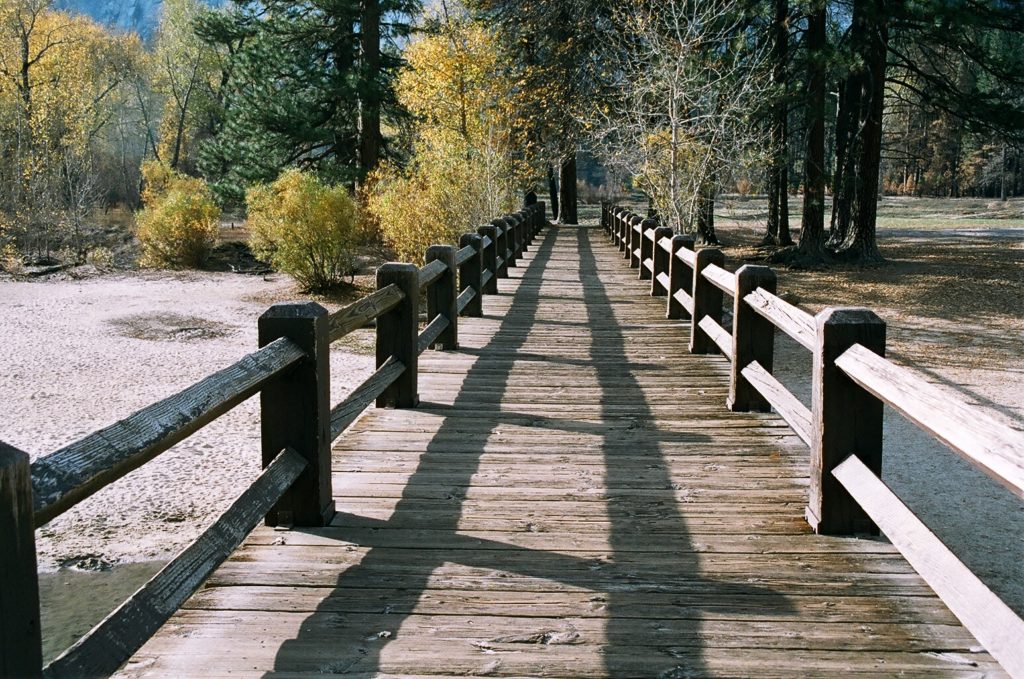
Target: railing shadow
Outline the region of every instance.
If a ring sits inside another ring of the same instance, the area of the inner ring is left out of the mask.
[[[529,674],[524,658],[533,653],[557,653],[556,644],[592,644],[595,665],[578,668],[611,675],[680,677],[704,674],[701,620],[709,606],[725,612],[746,594],[742,605],[748,613],[752,602],[778,615],[791,610],[787,600],[771,590],[702,577],[698,555],[679,508],[663,449],[709,442],[706,433],[659,431],[635,370],[660,368],[606,358],[610,355],[625,356],[626,338],[613,322],[614,307],[597,273],[589,229],[575,229],[587,327],[601,326],[602,332],[587,350],[601,400],[599,424],[484,408],[476,415],[496,424],[521,421],[525,417],[547,429],[596,437],[603,461],[611,551],[605,558],[538,549],[458,533],[466,491],[479,468],[491,430],[469,433],[455,410],[475,408],[481,390],[498,396],[508,389],[511,372],[542,302],[541,274],[550,262],[558,231],[547,230],[522,274],[531,281],[520,285],[489,344],[502,351],[482,351],[467,373],[452,406],[421,404],[445,417],[420,460],[388,520],[357,519],[357,528],[339,530],[341,537],[369,549],[359,563],[342,571],[330,594],[300,628],[296,638],[284,642],[277,651],[274,672],[360,673],[395,672],[395,666],[381,657],[390,642],[401,639],[402,627],[429,589],[436,572],[446,563],[557,583],[549,591],[584,590],[594,593],[587,606],[604,612],[606,628],[600,638],[586,638],[568,622],[557,629],[536,629],[544,615],[509,608],[509,615],[537,615],[538,621],[522,621],[523,634],[508,636],[508,630],[488,629],[484,612],[478,637],[473,641],[478,657],[438,647],[432,657],[442,659],[451,674],[492,672],[506,662],[500,673]],[[366,588],[380,588],[377,609],[364,608],[375,626],[356,631],[365,614],[339,612],[338,602]],[[445,502],[430,501],[429,519],[424,517],[424,492],[433,493],[441,476],[450,491]],[[459,464],[452,464],[451,437],[459,437]],[[453,592],[451,616],[471,614],[458,608],[460,597]],[[415,648],[445,643],[443,638],[431,637]],[[587,339],[579,335],[566,339],[579,349]],[[335,616],[336,639],[330,640],[331,615]],[[570,610],[568,602],[555,604],[555,610]],[[631,403],[627,412],[613,404]]]

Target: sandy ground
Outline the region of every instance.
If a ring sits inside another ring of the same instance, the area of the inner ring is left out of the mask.
[[[4,348],[0,355],[0,439],[37,457],[45,455],[233,363],[257,347],[257,318],[270,304],[299,296],[285,276],[251,277],[231,274],[134,272],[76,279],[69,277],[33,282],[0,281],[0,337]],[[109,564],[168,558],[186,545],[243,491],[260,470],[258,399],[253,398],[133,473],[85,501],[37,532],[40,569],[51,570],[64,565],[99,569]],[[372,334],[360,331],[332,348],[332,403],[339,400],[372,371]]]

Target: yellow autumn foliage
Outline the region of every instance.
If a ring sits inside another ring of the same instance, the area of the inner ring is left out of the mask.
[[[356,273],[356,247],[367,240],[357,205],[343,185],[326,185],[314,175],[289,168],[275,182],[252,187],[247,194],[248,221],[252,236],[250,244],[255,254],[281,271],[291,274],[305,290],[322,291],[337,286]]]
[[[202,266],[215,244],[219,225],[220,212],[206,183],[200,179],[186,176],[172,171],[156,161],[149,161],[143,165],[143,174],[146,187],[144,207],[136,217],[136,235],[144,249],[139,263],[144,266],[177,268]]]

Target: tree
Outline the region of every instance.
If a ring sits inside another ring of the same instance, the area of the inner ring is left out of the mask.
[[[788,77],[787,70],[789,63],[789,0],[772,0],[773,13],[770,27],[771,39],[772,88],[770,102],[769,158],[767,187],[768,199],[768,216],[764,244],[787,246],[793,244],[789,226],[788,191],[789,179],[788,136]]]
[[[695,230],[704,243],[718,243],[714,228],[714,207],[720,179],[732,173],[757,145],[763,126],[756,125],[750,112],[762,109],[769,96],[768,50],[750,31],[750,17],[741,1],[714,0],[697,4],[678,0],[645,0],[630,6],[615,16],[619,31],[610,65],[614,95],[604,98],[592,126],[596,132],[596,146],[607,163],[622,166],[648,196],[666,223],[679,230]]]
[[[200,152],[200,168],[215,181],[215,188],[225,200],[239,202],[247,186],[273,180],[283,167],[309,168],[331,183],[360,181],[388,148],[380,133],[383,121],[397,122],[402,113],[390,89],[402,61],[397,43],[409,34],[408,16],[419,6],[418,0],[342,0],[326,3],[315,0],[257,2],[247,0],[228,12],[206,14],[196,25],[201,37],[225,55],[223,95],[224,119],[214,138]]]

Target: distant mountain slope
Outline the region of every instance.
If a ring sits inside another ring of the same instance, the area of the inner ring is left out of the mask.
[[[55,0],[54,8],[89,16],[103,25],[125,31],[137,32],[145,41],[151,38],[159,23],[162,0]],[[205,0],[210,6],[218,6],[222,4],[222,0]]]

